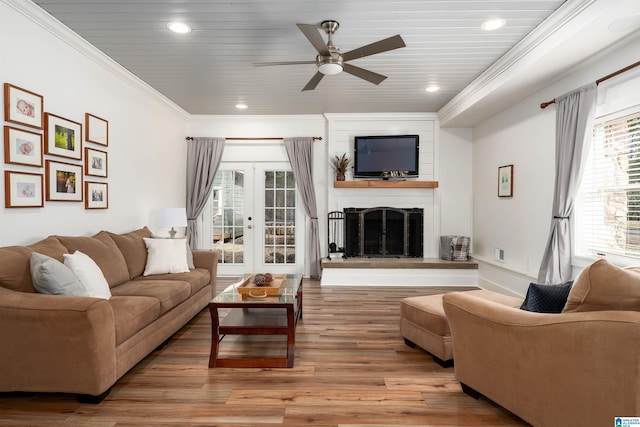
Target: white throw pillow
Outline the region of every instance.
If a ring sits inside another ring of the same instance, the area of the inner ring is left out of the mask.
[[[72,254],[64,254],[64,265],[70,268],[87,290],[88,296],[97,298],[110,299],[112,295],[107,281],[99,267],[91,257],[77,250]]]
[[[148,251],[147,262],[143,276],[156,274],[177,273],[189,272],[189,268],[187,260],[187,253],[185,239],[163,239],[143,238]]]
[[[33,284],[36,291],[43,294],[58,295],[89,296],[87,290],[70,268],[66,266],[56,259],[39,253],[33,252],[30,258],[30,268]]]

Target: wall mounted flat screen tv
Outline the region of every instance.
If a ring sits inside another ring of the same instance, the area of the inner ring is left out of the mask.
[[[419,135],[393,135],[391,136],[356,136],[354,139],[354,177],[381,177],[384,172],[393,171],[398,171],[403,172],[405,176],[412,177],[418,176],[419,153]]]

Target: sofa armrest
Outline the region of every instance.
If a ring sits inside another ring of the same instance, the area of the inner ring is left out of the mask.
[[[109,302],[103,299],[27,293],[0,288],[0,328],[2,339],[0,347],[0,391],[63,392],[98,395],[109,389],[116,379],[115,330],[113,313]]]
[[[193,256],[194,266],[197,268],[203,268],[209,270],[211,277],[211,282],[215,289],[215,283],[217,275],[218,258],[218,254],[214,251],[204,250],[192,250]]]
[[[444,295],[443,303],[452,334],[456,377],[460,381],[534,425],[557,425],[570,426],[611,424],[614,417],[623,414],[640,414],[640,312],[620,311],[609,311],[555,314],[532,313],[459,292]]]

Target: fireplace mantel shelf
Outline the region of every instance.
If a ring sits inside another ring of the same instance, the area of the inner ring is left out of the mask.
[[[334,181],[334,188],[437,188],[439,184],[438,181],[415,181],[375,180],[361,180],[357,181]]]

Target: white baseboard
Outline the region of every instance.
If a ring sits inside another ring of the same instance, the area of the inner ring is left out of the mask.
[[[474,269],[387,269],[382,268],[370,269],[359,269],[340,268],[332,269],[326,268],[322,274],[321,285],[366,286],[477,286],[478,270]]]

